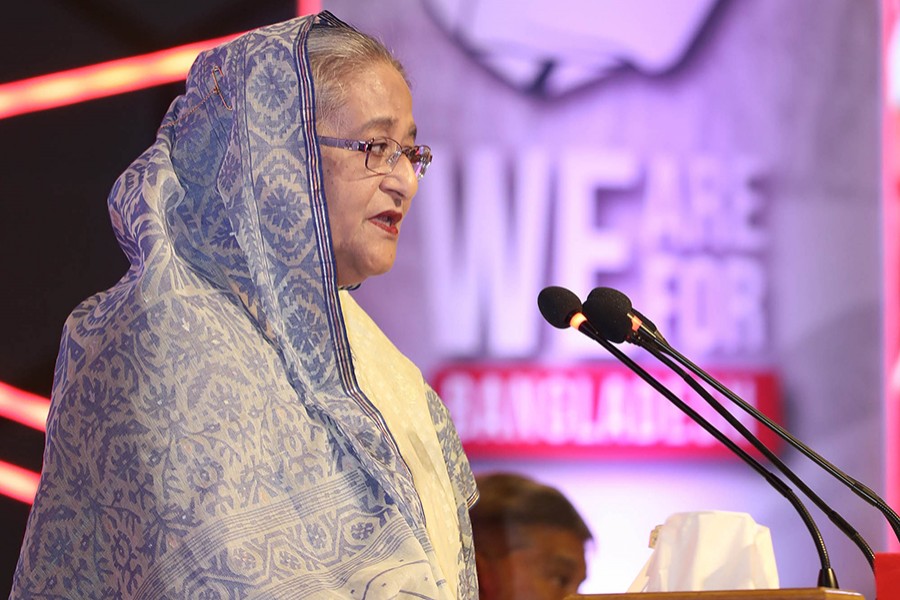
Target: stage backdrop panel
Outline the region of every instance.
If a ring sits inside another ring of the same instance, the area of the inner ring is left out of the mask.
[[[583,298],[596,286],[618,287],[686,355],[715,373],[844,470],[881,492],[883,480],[879,108],[880,6],[875,0],[643,1],[536,1],[326,0],[322,7],[383,38],[402,57],[412,80],[420,142],[432,145],[436,157],[402,230],[398,262],[390,275],[366,282],[356,294],[399,347],[418,363],[453,411],[476,470],[520,470],[562,488],[586,516],[597,538],[583,592],[623,592],[648,556],[648,532],[674,511],[713,509],[745,511],[771,529],[784,587],[815,586],[818,567],[813,544],[792,507],[753,471],[725,453],[603,351],[574,331],[557,331],[544,322],[536,307],[537,293],[546,285],[566,286]],[[779,448],[786,461],[878,548],[886,546],[882,517],[788,448]],[[861,554],[823,517],[818,515],[841,585],[874,596],[871,575]],[[630,349],[632,357],[653,368],[646,354]]]

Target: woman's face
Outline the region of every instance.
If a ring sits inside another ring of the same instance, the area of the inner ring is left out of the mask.
[[[321,145],[325,193],[336,262],[338,286],[358,284],[368,277],[386,272],[393,266],[402,221],[417,190],[418,182],[412,166],[406,156],[401,156],[390,174],[377,174],[366,169],[366,153]],[[377,137],[390,137],[406,147],[415,143],[416,129],[412,113],[412,99],[408,86],[399,72],[389,64],[379,62],[353,75],[345,84],[349,90],[346,102],[317,128],[320,135],[364,141]]]

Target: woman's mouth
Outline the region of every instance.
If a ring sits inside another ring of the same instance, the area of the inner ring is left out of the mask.
[[[370,218],[369,221],[383,230],[393,235],[399,235],[399,228],[397,226],[403,217],[402,213],[395,211],[385,211]]]

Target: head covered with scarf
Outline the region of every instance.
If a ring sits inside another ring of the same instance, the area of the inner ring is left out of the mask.
[[[343,148],[319,148],[315,93],[322,92],[319,109],[339,112],[352,86],[317,90],[313,84],[317,37],[356,32],[327,12],[255,30],[197,57],[185,88],[165,116],[155,143],[119,177],[109,197],[111,219],[131,268],[116,285],[79,305],[66,322],[57,363],[42,477],[16,573],[11,598],[384,598],[406,593],[423,599],[477,596],[468,508],[475,498],[474,481],[446,409],[415,368],[397,352],[339,286],[341,257],[329,194],[343,190],[325,151],[352,154]],[[392,426],[410,415],[394,405],[422,411],[410,434],[399,435]],[[425,490],[445,503],[443,512],[420,500]]]

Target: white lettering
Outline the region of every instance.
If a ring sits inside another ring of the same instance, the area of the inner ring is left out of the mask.
[[[622,273],[634,263],[633,239],[626,228],[627,222],[610,222],[609,202],[601,195],[605,192],[619,192],[635,187],[639,181],[640,165],[635,156],[628,152],[603,151],[575,148],[561,152],[559,166],[559,192],[557,205],[555,243],[555,281],[579,294],[585,295],[595,287],[598,275]],[[578,335],[562,335],[553,337],[553,356],[582,356],[591,354],[608,358],[605,353],[599,353],[595,344]],[[635,206],[624,213],[635,213],[639,207]],[[604,223],[600,216],[608,218]]]
[[[762,265],[750,258],[741,255],[718,258],[703,254],[698,255],[676,256],[666,253],[655,253],[645,256],[643,285],[641,297],[646,299],[646,308],[640,307],[641,312],[649,316],[670,341],[693,356],[704,356],[716,353],[731,354],[760,352],[767,344],[765,300],[765,273]]]
[[[479,351],[484,327],[488,354],[503,357],[520,356],[533,352],[538,340],[535,299],[542,286],[549,231],[550,168],[544,149],[533,149],[518,157],[513,200],[508,192],[506,163],[496,148],[476,147],[466,153],[459,202],[454,199],[451,167],[430,170],[427,188],[423,185],[423,198],[416,204],[425,225],[423,244],[426,260],[425,278],[431,301],[436,346],[444,353],[471,355]]]
[[[461,370],[446,375],[437,390],[446,402],[463,442],[500,445],[595,446],[622,447],[708,448],[719,443],[708,432],[637,376],[626,372],[587,373],[580,375],[558,373],[494,372],[478,375]],[[715,427],[745,447],[749,446],[713,407],[699,399],[684,381],[671,373],[659,377],[660,382]],[[722,381],[752,406],[756,406],[758,401],[756,382],[752,376],[731,375]],[[755,420],[745,412],[731,409],[730,413],[752,433],[757,434],[759,428]],[[730,406],[718,393],[713,393],[723,405]]]
[[[698,156],[679,161],[670,156],[655,156],[644,164],[631,152],[571,147],[551,156],[545,148],[526,149],[509,160],[498,148],[470,147],[457,166],[447,149],[437,149],[442,157],[431,170],[415,207],[422,227],[423,268],[436,352],[446,356],[488,356],[496,358],[522,358],[541,352],[560,360],[590,356],[604,360],[612,359],[582,335],[550,333],[536,309],[535,298],[543,285],[562,285],[583,296],[597,285],[616,286],[633,295],[634,305],[655,322],[673,344],[697,358],[719,354],[741,355],[764,352],[768,341],[766,312],[767,278],[763,256],[766,238],[762,224],[759,170],[750,159]],[[550,342],[544,350],[540,347],[541,334]]]

